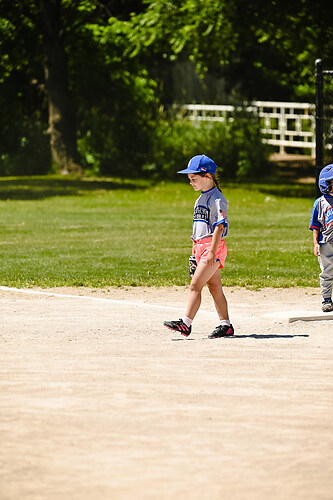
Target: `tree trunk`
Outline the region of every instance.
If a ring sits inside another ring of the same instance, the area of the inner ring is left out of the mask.
[[[44,66],[49,113],[49,127],[48,132],[50,136],[50,143],[52,158],[54,162],[62,173],[81,173],[80,158],[77,148],[75,112],[71,95],[69,89],[67,67],[67,60],[64,48],[62,33],[61,10],[61,0],[40,0],[41,14],[43,34],[44,58]]]

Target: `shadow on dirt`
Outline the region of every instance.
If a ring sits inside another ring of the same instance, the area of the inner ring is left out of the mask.
[[[200,339],[192,337],[193,338],[172,338],[172,341],[177,341],[202,340],[219,341],[227,339],[229,340],[234,339],[249,338],[253,338],[258,340],[271,339],[288,339],[298,337],[309,337],[309,335],[305,334],[286,335],[268,334],[251,334],[247,335],[237,335],[215,339],[210,339],[207,337],[201,337]]]
[[[248,335],[236,335],[231,338],[233,338],[237,339],[238,338],[254,338],[259,340],[266,339],[272,339],[276,338],[277,339],[281,339],[299,337],[309,337],[309,335],[305,334],[286,335],[268,334],[250,334]]]

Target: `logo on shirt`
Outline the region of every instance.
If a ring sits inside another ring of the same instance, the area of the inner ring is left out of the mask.
[[[202,221],[206,223],[209,223],[209,210],[207,207],[199,205],[200,206],[195,207],[193,219],[195,221]]]
[[[324,217],[326,225],[326,227],[329,227],[333,222],[333,207],[329,207],[324,213]]]

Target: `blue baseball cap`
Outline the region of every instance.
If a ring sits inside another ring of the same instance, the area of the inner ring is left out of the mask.
[[[195,155],[189,162],[186,169],[176,172],[182,174],[188,174],[209,173],[215,175],[217,167],[214,161],[205,155]]]

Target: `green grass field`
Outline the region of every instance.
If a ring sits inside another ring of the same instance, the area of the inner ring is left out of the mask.
[[[98,180],[74,180],[54,176],[50,177],[21,177],[0,179],[1,260],[0,285],[22,287],[86,286],[91,287],[126,286],[154,286],[185,285],[189,283],[187,267],[188,257],[191,252],[191,233],[193,205],[197,195],[183,178],[179,183],[153,183],[147,180],[102,179]],[[319,286],[319,266],[312,249],[312,235],[307,228],[315,195],[315,185],[293,185],[272,182],[256,184],[225,183],[223,191],[229,203],[230,231],[227,237],[228,253],[225,269],[221,272],[225,286],[266,287]]]

